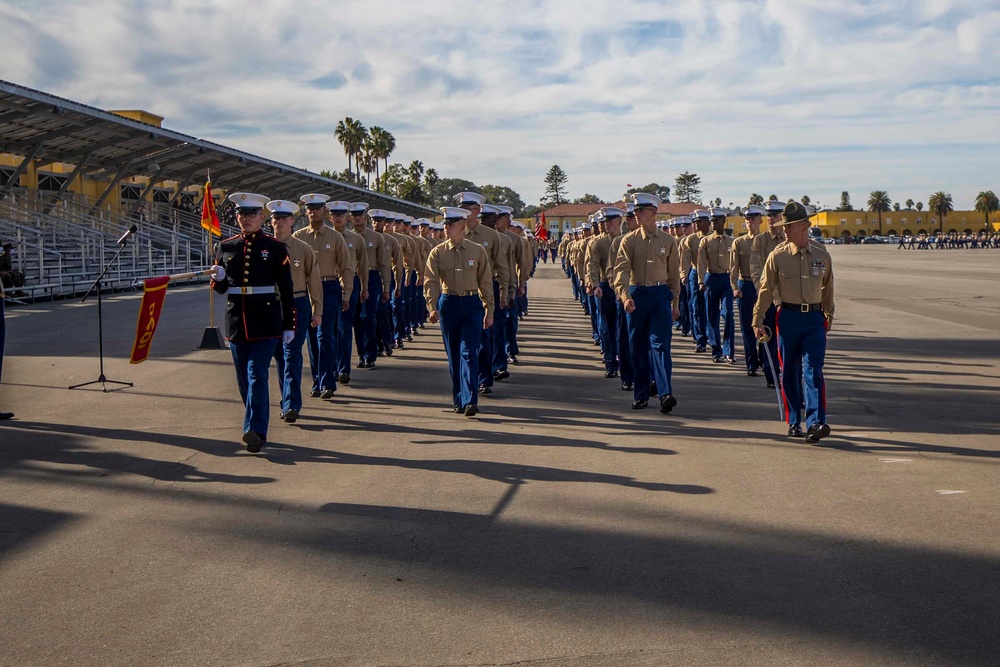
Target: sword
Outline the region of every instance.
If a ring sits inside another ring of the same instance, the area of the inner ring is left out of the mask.
[[[780,382],[780,376],[778,372],[769,348],[767,344],[772,336],[767,327],[762,327],[765,331],[765,336],[759,339],[763,346],[774,380],[776,397],[779,409],[779,421],[786,421],[784,407],[784,403],[781,397],[778,385]]]

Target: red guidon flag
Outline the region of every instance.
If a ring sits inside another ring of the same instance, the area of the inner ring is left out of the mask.
[[[163,276],[144,280],[144,292],[139,313],[135,339],[130,357],[130,364],[137,364],[147,360],[152,339],[158,324],[170,277]]]
[[[534,233],[536,237],[542,240],[546,240],[548,236],[547,226],[545,214],[546,213],[542,212],[538,221],[535,226]]]
[[[216,236],[221,236],[221,227],[216,210],[212,192],[211,182],[209,181],[204,185],[203,208],[201,219],[201,226],[207,231]]]

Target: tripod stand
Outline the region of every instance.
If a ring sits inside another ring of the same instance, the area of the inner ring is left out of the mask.
[[[98,379],[70,386],[69,389],[75,389],[95,384],[101,384],[103,393],[108,393],[107,383],[131,387],[134,383],[107,379],[104,370],[103,339],[102,294],[102,279],[126,247],[126,242],[129,234],[125,234],[119,242],[120,247],[84,296],[80,303],[84,303],[95,289],[97,293],[98,315],[100,369]]]

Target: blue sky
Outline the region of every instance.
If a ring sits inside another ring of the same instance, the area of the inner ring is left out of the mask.
[[[514,187],[530,203],[542,196],[544,172],[557,163],[568,173],[570,195],[618,196],[627,184],[668,183],[684,170],[701,174],[705,196],[743,204],[752,192],[837,204],[841,190],[849,190],[857,207],[872,189],[886,189],[894,201],[924,200],[935,190],[951,191],[957,208],[971,208],[976,192],[1000,187],[1000,4],[992,1],[936,0],[542,1],[464,2],[455,1],[203,0],[110,1],[0,0],[5,39],[0,42],[0,78],[105,108],[144,108],[166,117],[165,126],[316,171],[346,168],[346,159],[332,134],[338,120],[348,116],[389,129],[398,141],[393,161],[421,160],[444,176]]]

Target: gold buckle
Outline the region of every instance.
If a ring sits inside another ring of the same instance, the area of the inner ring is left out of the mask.
[[[800,304],[800,312],[805,313],[811,312],[811,308],[810,304]]]
[[[242,296],[248,293],[249,287],[244,286],[240,288]]]

